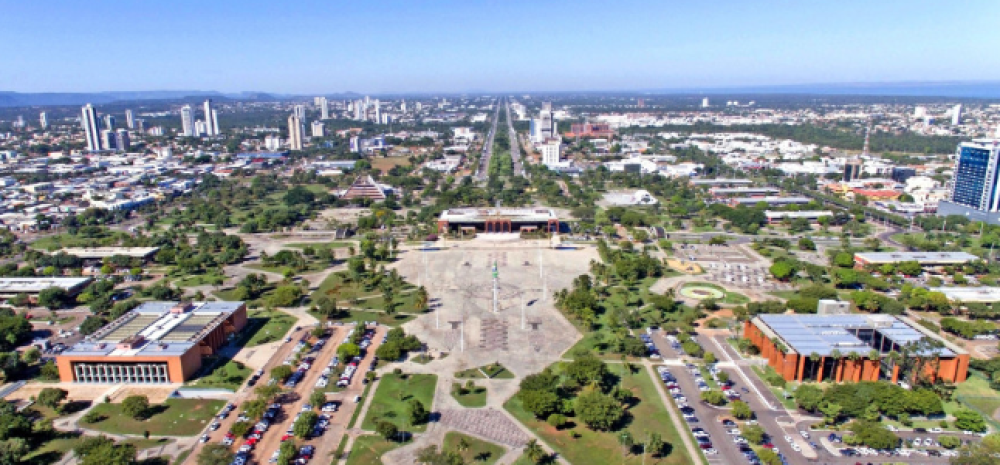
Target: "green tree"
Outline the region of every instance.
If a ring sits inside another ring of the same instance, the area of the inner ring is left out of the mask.
[[[701,399],[706,402],[712,405],[719,406],[726,404],[726,398],[722,391],[716,390],[710,390],[708,391],[703,391],[701,394]]]
[[[62,401],[66,399],[68,392],[65,390],[57,388],[43,388],[38,394],[36,399],[38,404],[49,408],[56,409]]]
[[[287,365],[279,365],[271,369],[270,374],[271,379],[282,381],[290,377],[294,373],[291,367]]]
[[[747,439],[748,442],[759,445],[763,443],[766,434],[764,430],[761,426],[757,425],[747,425],[742,428],[742,436]]]
[[[732,403],[732,410],[733,414],[737,419],[746,420],[752,418],[753,412],[749,405],[741,400],[737,400]]]
[[[805,237],[799,238],[798,245],[799,250],[810,251],[816,251],[816,245],[812,239]]]
[[[360,348],[356,344],[348,342],[350,343],[345,343],[338,346],[337,351],[338,356],[343,363],[348,363],[352,359],[360,355]]]
[[[235,459],[235,455],[229,447],[219,444],[210,443],[205,445],[202,449],[197,458],[198,465],[230,465]]]
[[[653,432],[649,434],[649,435],[645,445],[645,453],[646,453],[653,457],[659,457],[663,452],[666,445],[659,433]]]
[[[317,389],[318,390],[314,390],[310,396],[310,402],[315,408],[319,408],[325,403],[327,398],[325,392]]]
[[[0,465],[18,465],[30,449],[27,441],[23,438],[12,438],[0,442]]]
[[[293,432],[296,437],[301,438],[306,438],[310,435],[314,428],[315,424],[318,419],[318,415],[313,411],[306,411],[296,420],[293,426]]]
[[[536,390],[532,389],[526,390],[522,389],[518,394],[525,409],[535,415],[536,418],[548,418],[548,416],[558,411],[562,403],[562,401],[556,393],[544,390]]]
[[[230,428],[230,432],[232,432],[235,436],[240,437],[244,436],[251,430],[252,426],[249,422],[243,421],[236,421]]]
[[[798,407],[810,412],[815,412],[819,407],[823,399],[823,392],[819,387],[809,384],[802,384],[794,391],[794,398]]]
[[[54,310],[61,308],[69,301],[69,295],[63,288],[55,287],[49,287],[40,291],[38,295],[38,304],[49,309]]]
[[[778,261],[771,266],[769,270],[772,275],[777,279],[783,281],[787,280],[792,274],[794,270],[792,266],[788,262],[782,261]]]
[[[529,460],[537,464],[541,463],[547,456],[545,451],[538,442],[537,439],[532,438],[526,445],[525,448],[525,454]]]
[[[623,455],[626,456],[630,454],[632,448],[634,447],[635,443],[634,439],[631,433],[627,430],[622,430],[617,436],[618,441],[621,446],[623,450]]]
[[[414,426],[426,423],[430,417],[430,413],[419,399],[411,399],[408,404],[408,416],[410,424]]]
[[[125,398],[122,402],[121,406],[123,413],[134,419],[143,419],[150,413],[150,404],[147,396],[141,395],[134,395]]]
[[[575,400],[574,409],[577,417],[593,430],[604,431],[613,429],[624,417],[624,411],[621,405],[613,398],[602,393],[595,389],[586,390]]]
[[[965,408],[954,411],[955,420],[954,424],[956,429],[978,432],[986,431],[987,427],[983,417],[977,412]]]
[[[29,365],[33,365],[40,360],[42,354],[40,350],[36,347],[33,346],[24,351],[22,355],[22,360],[25,364]]]
[[[293,441],[285,441],[280,444],[279,450],[278,465],[288,465],[292,463],[296,456],[298,451],[297,447]]]
[[[381,436],[388,441],[394,441],[398,436],[399,431],[396,425],[390,422],[386,421],[377,421],[376,424],[376,432]]]

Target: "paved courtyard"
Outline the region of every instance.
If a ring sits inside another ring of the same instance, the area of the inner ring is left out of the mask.
[[[434,310],[406,324],[404,328],[427,343],[431,352],[447,352],[464,366],[473,367],[499,361],[519,377],[539,371],[559,358],[579,338],[579,332],[553,307],[552,292],[569,286],[574,278],[588,271],[590,260],[598,257],[595,247],[588,246],[572,249],[549,248],[548,241],[522,240],[511,234],[493,234],[462,242],[447,241],[434,250],[406,247],[396,268],[409,281],[427,286]],[[497,304],[494,310],[493,267],[498,275]]]

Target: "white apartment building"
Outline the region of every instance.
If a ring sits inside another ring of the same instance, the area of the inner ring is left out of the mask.
[[[561,161],[561,141],[558,139],[548,139],[543,143],[536,146],[541,155],[541,159],[543,164],[548,167],[554,167],[560,165]]]

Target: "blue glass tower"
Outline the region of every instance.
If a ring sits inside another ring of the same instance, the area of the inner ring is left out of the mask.
[[[1000,189],[998,189],[998,173],[1000,173],[1000,140],[988,140],[984,139],[960,144],[957,155],[957,161],[954,178],[951,202],[985,212],[995,212],[1000,211]]]

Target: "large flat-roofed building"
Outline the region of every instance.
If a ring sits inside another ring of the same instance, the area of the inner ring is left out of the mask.
[[[512,232],[520,230],[536,230],[543,227],[550,232],[559,232],[559,221],[553,209],[541,207],[531,208],[499,208],[457,208],[445,210],[441,213],[438,222],[438,232],[448,232],[452,227],[465,228],[474,228],[478,231],[491,232]]]
[[[242,331],[247,321],[245,302],[204,302],[200,303],[146,302],[71,347],[55,358],[61,382],[151,384],[164,383],[181,383],[191,378],[202,365],[202,357],[215,354],[231,335]]]
[[[895,264],[905,262],[915,261],[922,266],[940,266],[959,265],[972,261],[979,260],[979,257],[965,252],[864,252],[860,253],[855,253],[854,258],[856,267],[863,267],[869,265]]]
[[[949,301],[967,303],[989,303],[1000,302],[1000,287],[944,287],[928,288],[932,292],[940,292],[946,296]]]
[[[908,319],[887,315],[784,315],[764,314],[744,323],[744,335],[760,350],[761,354],[776,371],[789,381],[830,381],[835,382],[888,380],[895,383],[901,379],[900,365],[895,364],[889,356],[892,352],[935,361],[923,365],[924,374],[932,379],[940,379],[955,383],[965,381],[968,372],[969,354],[958,347]]]
[[[780,189],[769,187],[740,187],[726,188],[716,187],[710,189],[710,193],[716,198],[737,196],[744,197],[764,197],[776,195],[780,193]]]
[[[752,181],[748,179],[737,179],[715,178],[710,179],[702,178],[691,180],[691,184],[697,186],[724,186],[747,185],[752,184]]]
[[[727,201],[734,207],[741,205],[749,206],[752,207],[762,202],[771,206],[794,205],[804,205],[810,203],[812,199],[805,197],[797,197],[793,196],[789,197],[769,196],[764,196],[762,197],[745,197],[728,199]]]
[[[148,260],[161,249],[158,247],[96,247],[92,248],[62,248],[55,253],[62,253],[75,256],[85,260],[99,260],[115,256],[126,256],[132,258],[140,258],[144,260]]]
[[[777,223],[787,219],[792,220],[801,218],[811,221],[815,221],[822,217],[833,217],[833,211],[774,211],[768,210],[764,212],[768,223]]]
[[[21,294],[25,294],[29,296],[37,296],[42,290],[53,287],[64,289],[70,295],[76,295],[86,287],[92,280],[92,278],[84,277],[0,277],[0,297],[9,298]]]

